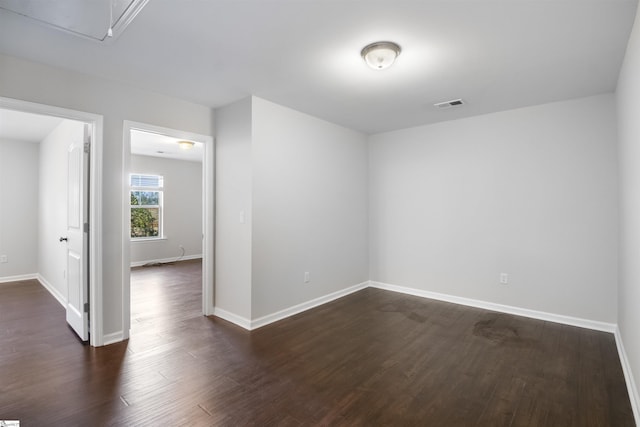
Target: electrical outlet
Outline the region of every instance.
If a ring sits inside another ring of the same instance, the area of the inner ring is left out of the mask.
[[[506,273],[501,273],[500,276],[499,280],[500,284],[508,284],[508,274]]]
[[[304,283],[309,283],[310,281],[310,276],[309,272],[305,272],[304,275]]]
[[[7,255],[0,255],[0,263],[6,263],[8,262],[8,258]]]

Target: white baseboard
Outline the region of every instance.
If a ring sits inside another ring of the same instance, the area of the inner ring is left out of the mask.
[[[327,295],[281,310],[272,314],[267,315],[251,321],[250,330],[256,329],[286,318],[329,302],[366,288],[370,285],[368,281],[351,287],[337,291]]]
[[[187,256],[159,259],[140,261],[131,262],[129,267],[138,267],[143,266],[147,264],[166,263],[182,261],[197,259],[202,259],[202,254],[196,254],[194,255],[189,255]]]
[[[369,287],[396,292],[473,307],[547,321],[611,333],[615,333],[617,324],[596,321],[551,313],[522,308],[444,294],[372,281],[367,281],[351,287],[302,303],[256,319],[250,320],[216,307],[213,310],[213,315],[217,316],[236,324],[248,330],[253,330],[267,325],[329,302],[347,295]]]
[[[368,281],[354,286],[331,293],[279,311],[253,320],[251,320],[227,311],[218,307],[213,307],[213,315],[233,323],[247,330],[254,330],[259,328],[302,312],[322,305],[334,300],[358,291],[364,289],[370,285]]]
[[[39,274],[37,274],[37,279],[40,283],[49,293],[53,295],[60,304],[66,309],[67,303],[66,297],[52,285],[43,277]]]
[[[388,284],[380,282],[370,281],[370,287],[402,293],[426,298],[479,308],[547,321],[601,331],[614,333],[616,329],[616,324],[596,321],[568,316],[505,305],[433,292],[417,289]]]
[[[10,276],[0,277],[0,283],[6,283],[20,281],[28,280],[37,279],[38,275],[34,273],[35,274],[30,274],[20,275]]]
[[[638,389],[636,385],[623,343],[619,328],[617,326],[614,334],[618,352],[620,359],[626,383],[630,401],[636,424],[640,426],[640,396],[638,393]]]
[[[103,335],[103,342],[102,340],[103,345],[107,345],[116,343],[120,342],[124,340],[124,335],[122,331],[116,331],[118,332]]]
[[[251,321],[243,317],[227,311],[218,307],[213,307],[213,315],[235,324],[247,330],[251,330]]]

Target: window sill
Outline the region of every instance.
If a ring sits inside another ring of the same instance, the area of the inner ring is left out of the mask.
[[[166,235],[162,237],[154,237],[134,238],[130,238],[130,242],[132,243],[141,242],[151,242],[167,240],[167,239]]]

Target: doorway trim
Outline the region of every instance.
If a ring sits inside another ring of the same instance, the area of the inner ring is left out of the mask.
[[[94,347],[102,346],[104,342],[103,329],[103,293],[102,270],[102,164],[103,142],[103,116],[91,113],[31,102],[12,98],[0,97],[0,108],[24,112],[51,116],[83,122],[91,125],[92,129],[91,138],[91,152],[89,166],[89,192],[89,263],[90,345]]]
[[[214,279],[214,153],[214,138],[210,136],[132,121],[125,120],[123,128],[123,175],[130,174],[131,152],[131,131],[135,130],[163,135],[179,139],[184,139],[204,144],[202,183],[203,213],[202,222],[203,244],[202,310],[204,316],[213,315]],[[123,176],[123,206],[122,211],[123,237],[122,258],[123,272],[123,298],[122,305],[123,339],[127,339],[130,335],[131,299],[130,294],[131,290],[130,267],[131,263],[130,252],[130,238],[128,226],[130,222],[130,211],[129,184],[127,176]]]

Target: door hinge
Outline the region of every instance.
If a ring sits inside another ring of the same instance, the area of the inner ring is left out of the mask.
[[[84,223],[83,229],[85,233],[88,233],[89,231],[89,225],[88,223]]]
[[[89,313],[89,303],[87,302],[85,303],[84,304],[84,311],[85,313]]]
[[[84,145],[84,152],[86,153],[90,153],[90,144],[89,142],[85,142]]]

